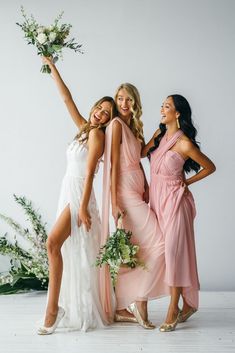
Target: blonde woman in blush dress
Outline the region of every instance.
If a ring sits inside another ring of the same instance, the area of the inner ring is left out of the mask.
[[[189,103],[183,96],[175,94],[167,97],[163,104],[161,111],[161,121],[160,128],[154,133],[153,137],[142,151],[142,156],[150,155],[151,167],[150,198],[150,203],[151,207],[156,213],[161,230],[164,236],[165,248],[165,258],[166,268],[165,283],[169,286],[171,293],[171,299],[167,315],[165,321],[160,327],[160,331],[165,332],[173,331],[179,322],[185,322],[198,308],[198,298],[199,284],[197,268],[195,245],[193,223],[196,212],[193,197],[188,188],[188,186],[206,177],[215,171],[215,167],[211,160],[201,152],[195,139],[197,132],[193,124],[191,117],[191,109]],[[185,172],[195,171],[197,173],[186,180],[185,176]],[[179,305],[179,299],[181,295],[183,299],[183,308],[180,312]]]
[[[144,262],[147,268],[126,269],[122,268],[119,272],[115,293],[117,302],[115,321],[139,322],[141,326],[147,329],[152,329],[156,327],[148,320],[147,301],[168,294],[168,289],[163,280],[165,272],[164,255],[164,241],[155,215],[148,205],[148,185],[140,161],[142,148],[144,144],[143,131],[143,124],[140,119],[142,112],[139,92],[133,85],[126,83],[119,87],[115,96],[119,116],[113,119],[106,130],[106,136],[104,160],[103,206],[102,221],[102,243],[105,243],[109,232],[108,228],[109,202],[111,201],[113,218],[117,222],[118,214],[123,215],[123,227],[133,233],[132,242],[140,246],[139,256]],[[110,279],[107,267],[101,270],[101,298],[103,307],[107,317],[111,317],[113,311]],[[133,314],[126,309],[131,306]]]
[[[63,100],[78,130],[77,135],[68,147],[67,152],[67,170],[62,185],[57,214],[57,220],[48,237],[47,245],[49,264],[49,287],[47,305],[44,323],[38,330],[38,334],[43,335],[52,334],[61,320],[61,326],[73,329],[86,330],[94,328],[102,328],[107,322],[99,299],[98,272],[94,266],[94,262],[98,252],[100,239],[100,219],[92,185],[94,176],[98,169],[99,161],[103,154],[105,141],[105,128],[115,113],[115,101],[110,97],[103,97],[92,107],[88,121],[83,117],[78,110],[69,91],[52,61],[48,58],[43,58],[44,63],[50,66],[52,76]]]

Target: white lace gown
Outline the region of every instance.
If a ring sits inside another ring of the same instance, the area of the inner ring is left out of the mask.
[[[63,270],[61,289],[59,301],[59,305],[65,309],[65,315],[59,326],[87,331],[89,329],[100,328],[104,327],[103,313],[99,299],[98,276],[98,270],[94,265],[99,249],[101,226],[99,213],[93,189],[91,195],[88,207],[92,221],[91,231],[87,232],[84,226],[78,227],[77,222],[78,212],[81,198],[84,187],[84,183],[88,151],[86,144],[81,144],[75,139],[69,146],[67,150],[67,170],[63,180],[57,213],[57,218],[68,204],[70,206],[71,216],[71,234],[62,246]],[[98,170],[98,164],[96,169],[96,173]]]

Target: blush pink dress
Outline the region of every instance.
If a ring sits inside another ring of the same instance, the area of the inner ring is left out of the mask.
[[[183,287],[183,295],[188,304],[194,308],[198,309],[198,298],[199,282],[198,278],[196,258],[193,223],[196,212],[193,197],[190,191],[186,196],[184,193],[184,188],[181,184],[184,177],[183,166],[185,161],[180,154],[171,149],[183,133],[182,130],[178,130],[168,141],[165,134],[160,142],[159,146],[155,151],[151,153],[151,171],[150,194],[150,204],[157,216],[159,224],[165,240],[165,258],[166,268],[165,281],[168,286]]]
[[[132,231],[133,236],[131,242],[140,245],[139,258],[144,261],[147,269],[139,267],[132,269],[121,268],[115,289],[116,303],[116,309],[123,309],[135,301],[145,301],[169,294],[169,287],[164,283],[165,269],[164,239],[159,227],[155,214],[146,203],[143,199],[144,187],[144,177],[143,172],[140,167],[141,143],[137,140],[128,126],[119,118],[114,118],[106,130],[106,134],[104,162],[103,199],[102,226],[102,244],[105,244],[109,233],[108,221],[109,217],[110,201],[110,166],[113,121],[118,121],[122,127],[122,142],[120,148],[120,171],[118,181],[118,193],[117,191],[118,204],[120,208],[126,210],[126,215],[123,220],[124,229]],[[101,301],[104,309],[111,322],[113,311],[114,313],[112,289],[108,267],[101,268],[100,276],[101,284]]]

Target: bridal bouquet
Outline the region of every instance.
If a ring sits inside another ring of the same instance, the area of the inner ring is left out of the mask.
[[[108,240],[104,246],[100,248],[99,254],[97,256],[95,265],[100,267],[104,264],[108,264],[109,266],[113,287],[115,287],[117,280],[118,273],[121,266],[132,268],[139,266],[145,268],[144,263],[139,260],[136,256],[139,250],[139,246],[131,244],[131,239],[132,233],[123,229],[121,216],[118,220],[118,224],[117,228],[115,232],[109,236]]]
[[[26,14],[23,7],[21,7],[21,12],[24,19],[24,23],[16,23],[23,30],[27,43],[36,46],[38,55],[49,57],[52,57],[54,64],[62,55],[62,48],[69,48],[77,52],[82,53],[81,48],[81,44],[76,43],[74,38],[67,40],[68,35],[69,36],[72,25],[70,24],[63,24],[59,25],[59,22],[63,16],[63,12],[56,18],[53,24],[48,27],[43,26],[37,23],[32,14],[29,19]],[[46,73],[50,73],[51,71],[48,65],[43,65],[40,72]]]
[[[18,197],[14,195],[15,200],[23,209],[30,224],[30,228],[25,228],[10,217],[0,214],[0,219],[7,223],[14,232],[10,238],[7,233],[0,237],[0,254],[9,257],[11,266],[8,272],[0,273],[0,294],[10,294],[31,289],[38,290],[46,289],[48,284],[48,264],[46,246],[47,233],[46,232],[45,225],[41,220],[41,216],[33,207],[31,201],[29,201],[24,197]],[[22,243],[26,243],[23,248]]]

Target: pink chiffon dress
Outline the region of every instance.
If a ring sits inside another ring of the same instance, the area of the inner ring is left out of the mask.
[[[151,171],[150,194],[150,205],[156,214],[164,238],[165,246],[165,262],[166,266],[165,283],[169,286],[182,287],[182,293],[187,303],[194,308],[198,309],[198,298],[199,284],[197,268],[196,257],[193,222],[196,214],[194,200],[191,192],[185,195],[182,183],[184,177],[183,166],[185,161],[181,155],[175,151],[171,149],[182,135],[182,130],[179,130],[167,141],[166,133],[161,140],[159,146],[155,151],[151,153]]]
[[[156,218],[156,216],[147,203],[143,201],[144,185],[144,176],[140,166],[141,144],[136,138],[128,126],[119,118],[114,118],[106,130],[106,135],[104,161],[102,229],[101,235],[102,239],[102,245],[106,243],[109,232],[110,187],[111,157],[112,129],[114,121],[118,121],[122,127],[122,141],[120,147],[120,166],[117,195],[119,208],[126,210],[126,215],[123,219],[123,225],[126,230],[130,230],[133,234],[131,239],[132,243],[140,245],[139,257],[146,264],[146,269],[139,267],[133,269],[121,268],[115,289],[116,303],[116,309],[123,309],[135,301],[145,301],[169,294],[169,289],[164,281],[165,273],[165,264],[164,239]],[[103,267],[100,272],[101,303],[105,312],[110,321],[112,321],[112,316],[115,309],[115,305],[113,301],[112,289],[108,267]]]

